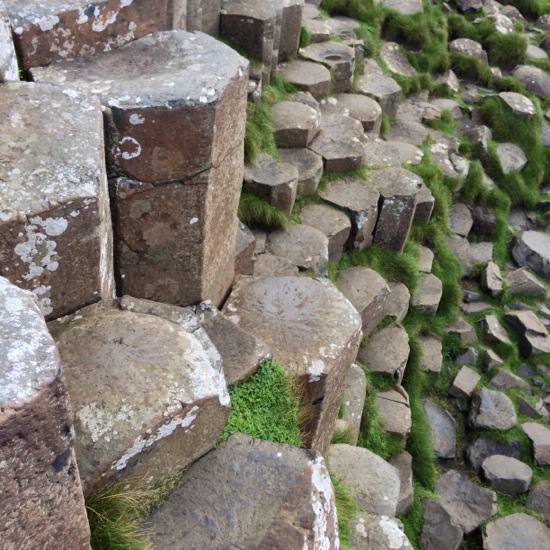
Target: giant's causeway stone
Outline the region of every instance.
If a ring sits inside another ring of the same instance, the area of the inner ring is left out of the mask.
[[[319,130],[321,119],[319,112],[311,107],[300,102],[286,101],[275,103],[272,107],[272,125],[275,141],[278,147],[293,148],[306,147],[312,140]]]
[[[550,481],[539,481],[529,492],[525,506],[530,509],[541,515],[546,521],[550,521]]]
[[[281,76],[288,82],[303,91],[311,93],[311,95],[318,99],[328,95],[330,89],[331,79],[331,75],[328,69],[322,65],[314,62],[297,60],[280,65],[278,71]]]
[[[192,548],[198,550],[219,550],[237,547],[261,550],[287,550],[292,548],[337,550],[340,546],[339,542],[334,490],[322,456],[315,452],[252,438],[242,434],[235,434],[226,442],[190,467],[183,475],[181,484],[158,510],[153,513],[145,527],[155,547],[165,549]]]
[[[219,35],[220,27],[220,22],[221,0],[175,0],[171,6],[169,2],[168,6],[172,9],[172,28],[177,29],[184,29],[190,31],[201,31],[214,36]]]
[[[353,363],[350,369],[346,381],[346,386],[343,401],[343,413],[341,418],[351,430],[352,434],[352,441],[356,446],[359,436],[361,422],[367,390],[367,380],[363,369]]]
[[[418,13],[422,13],[424,10],[421,0],[376,0],[376,3],[382,3],[386,7],[396,11],[403,15],[414,15]]]
[[[309,196],[314,195],[317,190],[319,184],[323,173],[323,158],[305,147],[301,149],[277,149],[281,162],[293,165],[298,171],[298,194],[305,196]]]
[[[520,172],[525,166],[528,160],[522,149],[513,143],[502,143],[497,146],[496,152],[502,169],[504,174],[509,174],[513,172]]]
[[[466,449],[465,457],[469,465],[477,472],[485,459],[491,456],[496,455],[511,457],[518,459],[520,458],[520,446],[518,441],[512,441],[508,443],[502,442],[496,439],[491,439],[484,437],[479,437],[475,442]]]
[[[456,457],[456,421],[448,411],[440,405],[427,400],[423,400],[422,404],[430,425],[430,430],[431,438],[434,454],[437,459],[451,459]]]
[[[376,396],[376,405],[382,429],[391,434],[399,435],[404,442],[410,435],[412,423],[411,417],[410,404],[408,395],[402,386],[398,385],[394,390],[384,391],[378,392]]]
[[[379,134],[382,120],[382,112],[381,108],[377,102],[370,98],[361,94],[346,93],[337,95],[337,100],[345,106],[349,111],[349,116],[361,122],[365,132]]]
[[[214,447],[227,422],[230,404],[224,377],[197,337],[175,322],[159,316],[107,308],[95,305],[51,324],[50,328],[58,346],[69,390],[76,431],[76,451],[84,492],[89,494],[121,478],[147,476],[147,482],[152,485],[179,472]]]
[[[420,280],[412,300],[412,306],[417,310],[425,313],[436,314],[443,293],[443,289],[441,280],[431,273],[424,274]]]
[[[513,550],[517,549],[526,550],[540,550],[550,547],[550,529],[540,521],[529,515],[521,513],[515,513],[496,520],[485,525],[482,531],[484,550],[499,550],[508,549]]]
[[[550,95],[550,76],[540,68],[529,65],[522,65],[515,69],[511,76],[513,76],[523,83],[526,89],[539,97],[544,98]]]
[[[418,75],[418,73],[410,63],[403,52],[400,48],[399,44],[392,42],[387,42],[382,47],[380,51],[380,56],[388,68],[391,73],[409,77],[413,77]]]
[[[536,231],[525,231],[517,238],[512,250],[512,254],[517,264],[522,267],[527,267],[531,269],[538,275],[550,280],[550,234]]]
[[[533,476],[533,471],[528,465],[514,458],[500,455],[492,455],[484,460],[481,466],[483,477],[490,487],[500,492],[508,495],[515,496],[527,492]]]
[[[0,178],[2,190],[0,197],[0,274],[15,284],[31,291],[39,298],[44,314],[50,318],[59,317],[98,300],[111,298],[113,293],[112,246],[111,220],[103,152],[103,127],[98,100],[81,93],[48,84],[8,83],[0,86],[0,127],[2,134],[0,145]]]
[[[324,452],[329,444],[344,392],[347,373],[357,354],[361,335],[361,320],[355,309],[337,288],[328,282],[302,277],[280,277],[274,278],[252,277],[241,277],[237,282],[224,307],[223,313],[241,327],[270,345],[274,357],[288,372],[297,376],[303,383],[307,398],[312,403],[313,416],[303,432],[308,434],[307,445]]]
[[[514,311],[506,313],[504,317],[506,323],[510,325],[514,331],[518,334],[520,351],[524,357],[529,357],[533,355],[550,353],[550,335],[547,329],[534,312],[528,310],[524,311]]]
[[[75,89],[100,93],[106,124],[108,168],[111,174],[122,176],[111,181],[115,224],[115,254],[119,292],[159,301],[184,305],[210,299],[219,304],[233,281],[233,254],[237,226],[235,222],[242,182],[243,152],[248,62],[227,46],[205,34],[171,31],[153,34],[105,54],[57,64],[33,70],[34,79],[54,81]]]
[[[14,38],[25,69],[46,65],[60,60],[97,54],[105,52],[152,33],[169,29],[171,24],[166,0],[101,0],[92,4],[85,0],[56,0],[48,2],[5,0],[14,33]]]
[[[392,125],[386,136],[388,140],[396,142],[408,143],[409,145],[421,146],[427,138],[429,134],[429,132],[425,126],[419,122],[412,120],[397,120]]]
[[[349,546],[350,550],[385,550],[389,548],[393,550],[407,550],[411,548],[411,544],[404,531],[402,523],[397,519],[382,515],[367,514],[363,513],[352,518],[349,524]]]
[[[514,92],[500,92],[499,96],[516,117],[524,119],[530,119],[534,117],[536,113],[535,107],[532,101],[527,97],[521,94]]]
[[[422,550],[457,550],[462,542],[463,538],[463,532],[462,528],[455,524],[449,513],[445,509],[437,500],[429,498],[422,499],[422,514],[424,523],[420,538],[420,543]]]
[[[550,429],[539,423],[529,422],[521,425],[522,429],[532,442],[534,458],[536,463],[541,466],[550,466]]]
[[[482,428],[504,431],[506,431],[516,426],[517,422],[517,415],[513,404],[509,397],[503,393],[485,388],[482,388],[474,394],[471,400],[471,407],[469,417],[469,424],[471,428]]]
[[[418,147],[408,143],[393,141],[374,140],[367,143],[365,147],[365,163],[370,166],[389,167],[401,167],[403,163],[417,165],[422,161],[424,154]]]
[[[420,336],[419,339],[422,351],[421,367],[423,371],[427,372],[428,374],[438,376],[441,370],[443,358],[441,340],[435,337],[429,336]]]
[[[370,97],[378,102],[383,111],[390,118],[395,118],[402,90],[398,83],[392,78],[366,71],[368,73],[359,77],[356,82],[356,86],[359,92]]]
[[[449,42],[449,49],[451,52],[479,59],[486,65],[488,65],[488,59],[487,54],[480,43],[468,38],[459,38]]]
[[[18,81],[19,79],[18,64],[9,20],[7,11],[3,3],[0,3],[0,82]]]
[[[0,276],[0,467],[2,482],[0,497],[0,517],[1,547],[7,550],[26,550],[62,548],[89,550],[90,534],[74,450],[74,435],[71,411],[65,379],[61,371],[58,351],[44,321],[37,298],[29,292],[16,287]]]

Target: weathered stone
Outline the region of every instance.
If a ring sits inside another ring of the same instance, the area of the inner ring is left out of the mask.
[[[483,388],[482,388],[472,396],[469,418],[469,424],[471,428],[483,428],[506,431],[516,426],[517,421],[517,417],[514,406],[510,398],[503,393]]]
[[[538,420],[542,418],[546,419],[550,418],[550,414],[546,408],[545,409],[544,403],[540,397],[535,398],[534,405],[519,395],[517,398],[518,413],[533,419]]]
[[[481,375],[472,369],[466,366],[463,366],[458,373],[449,389],[449,394],[461,400],[468,400],[474,392],[477,385],[481,379]]]
[[[414,15],[418,13],[422,13],[424,10],[421,0],[376,0],[376,3],[383,3],[386,7],[394,10],[403,15]]]
[[[361,251],[372,243],[372,236],[378,217],[378,204],[380,196],[379,192],[363,181],[358,179],[350,179],[346,178],[331,183],[327,189],[319,193],[324,201],[337,207],[345,212],[351,220],[352,228],[347,246]]]
[[[473,347],[468,347],[465,352],[458,356],[453,362],[458,365],[463,365],[476,366],[478,359],[479,355],[477,349]]]
[[[379,134],[382,120],[382,110],[380,106],[377,102],[370,98],[360,94],[346,93],[348,94],[339,94],[337,97],[338,101],[344,105],[348,110],[351,117],[361,122],[365,132]]]
[[[492,261],[490,261],[482,272],[480,281],[483,288],[493,297],[498,297],[503,291],[503,282],[499,266]]]
[[[521,513],[515,513],[496,520],[487,524],[482,530],[484,550],[501,550],[505,548],[528,550],[541,550],[539,549],[550,547],[550,529],[545,525],[533,517],[529,515]]]
[[[389,131],[385,136],[391,141],[402,142],[417,146],[421,146],[429,136],[429,132],[425,126],[418,122],[411,120],[398,120],[393,123]]]
[[[387,168],[373,172],[369,185],[380,192],[380,202],[378,219],[374,235],[373,243],[396,252],[402,252],[409,235],[410,230],[415,213],[417,195],[423,185],[423,180],[415,174],[403,168]]]
[[[398,326],[393,327],[387,327],[375,333],[366,341],[364,346],[360,348],[358,356],[359,360],[368,367],[370,371],[395,378],[401,383],[407,363],[410,351],[408,335],[404,328]]]
[[[282,61],[298,52],[299,46],[302,17],[304,8],[304,4],[302,0],[276,0],[275,4],[280,15],[280,41],[278,45],[278,60]]]
[[[416,196],[416,206],[414,220],[420,223],[427,223],[430,221],[433,211],[435,207],[435,199],[430,190],[426,185],[423,185]]]
[[[221,4],[221,0],[180,0],[174,2],[171,7],[173,12],[172,16],[173,22],[173,28],[179,28],[191,31],[201,31],[209,34],[215,36],[219,35]]]
[[[486,316],[480,322],[483,332],[484,339],[488,342],[493,343],[501,343],[512,344],[505,330],[500,323],[496,315],[491,314]]]
[[[473,303],[462,304],[459,309],[466,315],[475,315],[482,312],[487,312],[494,311],[494,307],[492,305],[481,302],[477,302]]]
[[[350,369],[346,381],[346,386],[343,401],[343,414],[342,418],[351,429],[352,433],[352,443],[356,445],[359,437],[360,427],[367,390],[367,380],[364,371],[358,366],[353,364]]]
[[[254,235],[251,230],[242,223],[238,222],[237,234],[235,248],[235,275],[237,276],[242,274],[247,275],[252,275],[254,267],[254,260],[253,258],[256,246],[256,241]]]
[[[103,149],[103,130],[99,101],[86,95],[47,84],[25,83],[5,83],[0,88],[0,102],[3,106],[0,117],[3,138],[0,144],[0,178],[2,190],[0,198],[0,240],[1,274],[20,287],[30,290],[39,298],[43,312],[49,318],[55,318],[102,299],[112,299],[114,292],[111,221]]]
[[[473,205],[471,208],[473,223],[472,230],[475,235],[480,236],[491,236],[494,232],[496,228],[496,218],[491,208],[480,205]]]
[[[483,10],[483,4],[481,0],[456,0],[457,6],[462,13],[468,14],[477,12]]]
[[[499,441],[495,439],[489,439],[484,437],[480,437],[471,445],[466,450],[465,454],[467,461],[476,472],[480,469],[482,464],[485,459],[491,456],[496,455],[512,457],[518,459],[520,458],[520,446],[518,441],[514,441],[507,443]]]
[[[306,444],[323,452],[329,444],[344,392],[347,373],[356,356],[361,336],[361,320],[354,308],[332,284],[304,277],[251,278],[241,277],[237,282],[224,307],[223,313],[242,328],[268,344],[273,351],[274,359],[303,381],[307,399],[312,403],[313,417],[304,429],[308,437]]]
[[[550,353],[550,336],[545,326],[532,311],[517,311],[506,313],[504,319],[513,329],[519,335],[519,345],[521,353],[525,357],[529,357],[533,355]]]
[[[463,529],[467,536],[483,522],[497,513],[496,495],[494,491],[475,485],[466,477],[453,470],[451,470],[437,480],[436,492],[439,496],[441,504],[449,514],[453,523]]]
[[[423,400],[422,404],[430,425],[430,432],[434,455],[438,459],[453,459],[456,455],[456,422],[452,415],[443,407],[428,400]]]
[[[276,256],[269,253],[265,253],[258,256],[256,259],[254,266],[254,276],[270,277],[291,276],[299,276],[299,268],[290,262],[288,259]]]
[[[278,147],[291,148],[295,148],[306,147],[312,140],[318,132],[320,127],[321,119],[319,112],[312,108],[302,103],[289,101],[284,101],[272,105],[272,127],[275,140]]]
[[[436,142],[428,147],[434,163],[440,168],[447,177],[454,178],[458,178],[459,175],[450,159],[450,150],[448,144],[441,142]]]
[[[328,95],[330,89],[331,75],[328,69],[322,65],[314,62],[297,60],[282,64],[278,70],[280,75],[289,83],[304,91],[311,93],[311,95],[318,99]]]
[[[517,264],[522,267],[527,267],[532,270],[538,275],[545,278],[550,279],[550,234],[534,231],[525,231],[517,238],[512,250],[512,254]]]
[[[339,544],[334,491],[323,458],[316,452],[251,438],[243,434],[235,434],[226,442],[189,468],[183,475],[182,483],[168,498],[161,508],[154,512],[145,527],[155,547],[164,549],[193,548],[197,550],[218,549],[233,547],[254,548],[260,550],[284,550],[292,548],[337,550]],[[260,491],[257,487],[270,487],[270,491]]]
[[[421,368],[429,374],[436,375],[440,374],[443,359],[442,350],[442,342],[437,338],[429,336],[420,336],[419,339],[422,349],[422,357]]]
[[[477,342],[477,336],[474,328],[466,321],[461,317],[456,317],[449,327],[447,327],[446,331],[451,334],[454,334],[458,336],[463,344],[468,345],[473,344]]]
[[[168,30],[171,24],[165,1],[136,0],[132,2],[124,0],[103,0],[91,6],[80,0],[71,0],[67,2],[20,2],[16,0],[5,0],[14,33],[14,39],[25,69],[46,65],[65,59],[92,55],[108,51],[155,32]]]
[[[509,174],[513,172],[519,172],[524,168],[527,163],[527,157],[521,148],[512,143],[502,143],[497,146],[496,152],[502,169],[504,174]]]
[[[462,542],[463,536],[462,528],[456,525],[453,521],[450,515],[445,509],[436,499],[422,499],[422,512],[424,523],[420,539],[420,548],[423,550],[458,550]]]
[[[329,446],[327,458],[331,473],[349,490],[360,508],[371,513],[382,514],[391,517],[395,517],[399,497],[400,481],[398,470],[387,462],[367,449],[343,444]]]
[[[355,30],[360,26],[359,22],[349,17],[343,16],[335,16],[329,18],[326,20],[333,33],[333,36],[339,38],[343,41],[349,40],[355,37]]]
[[[322,42],[330,40],[333,31],[332,31],[331,27],[327,24],[326,20],[312,19],[307,18],[302,21],[303,26],[310,34],[312,43]],[[311,4],[305,4],[305,7],[309,7]]]
[[[454,203],[449,210],[449,226],[452,232],[461,236],[467,237],[473,225],[473,218],[470,209],[465,204],[459,203]]]
[[[466,261],[466,265],[469,269],[469,275],[472,268],[475,264],[486,263],[493,260],[494,244],[488,241],[483,241],[479,242],[471,243],[468,249]]]
[[[542,98],[545,98],[550,95],[550,76],[540,68],[529,65],[522,65],[515,69],[512,75],[520,81],[525,86],[526,90]]]
[[[58,346],[69,390],[75,422],[77,456],[84,493],[90,494],[123,477],[147,476],[150,484],[164,480],[179,472],[214,447],[226,424],[229,413],[230,403],[223,374],[213,364],[205,349],[196,336],[177,324],[157,316],[90,305],[77,314],[51,324],[50,328]]]
[[[19,81],[19,73],[17,59],[11,31],[9,18],[4,4],[0,1],[0,83],[2,82]]]
[[[550,521],[550,481],[539,481],[529,492],[525,506],[529,509],[534,511],[542,516],[546,521]]]
[[[301,222],[305,225],[311,226],[317,229],[327,237],[328,241],[328,247],[329,261],[336,262],[340,261],[346,241],[347,241],[351,230],[351,222],[347,215],[338,210],[325,205],[312,204],[304,207],[300,212],[300,216]]]
[[[438,84],[443,84],[447,85],[450,90],[455,93],[458,93],[460,89],[460,82],[457,77],[455,73],[451,70],[449,70],[437,79]]]
[[[393,78],[382,75],[374,74],[366,70],[366,74],[359,77],[356,82],[356,86],[359,92],[370,97],[378,102],[379,105],[389,118],[394,119],[396,115],[399,102],[402,90],[398,83]]]
[[[508,495],[515,496],[527,492],[533,476],[533,471],[528,465],[514,458],[500,455],[492,455],[484,460],[481,466],[482,473],[485,480],[490,487],[500,492]]]
[[[376,398],[376,404],[382,429],[389,433],[399,435],[405,441],[410,434],[412,424],[410,407],[408,395],[402,386],[398,385],[395,390],[391,390],[377,393]]]
[[[501,13],[511,19],[512,21],[521,23],[524,29],[529,25],[519,10],[515,6],[511,5],[506,5],[501,8]]]
[[[511,110],[513,114],[519,118],[526,119],[530,119],[534,117],[536,113],[535,107],[532,101],[524,95],[514,92],[502,92],[498,95]]]
[[[400,490],[399,499],[396,511],[397,516],[407,513],[412,508],[413,502],[413,481],[412,456],[406,450],[389,458],[389,463],[398,470],[400,479]]]
[[[278,149],[280,159],[283,163],[292,164],[298,171],[298,194],[305,196],[309,196],[314,195],[317,189],[323,173],[323,158],[309,149],[304,148],[302,149]]]
[[[413,307],[419,311],[432,314],[436,314],[443,292],[442,281],[432,274],[430,273],[422,276],[419,282],[414,296],[412,300]]]
[[[61,547],[88,550],[90,534],[75,456],[73,423],[66,383],[60,367],[59,354],[45,324],[37,297],[12,285],[0,276],[0,463],[2,467],[2,490],[0,494],[0,531],[2,535],[2,547],[8,550],[33,550],[37,548],[52,549]]]
[[[389,167],[401,167],[403,163],[418,165],[422,160],[425,154],[417,147],[408,143],[390,141],[374,140],[369,142],[365,146],[365,163],[370,166]]]
[[[383,515],[380,516],[364,513],[352,518],[349,525],[349,546],[350,550],[385,550],[389,548],[400,550],[405,550],[410,548],[411,544],[404,532],[403,526],[399,520]]]
[[[401,50],[399,44],[392,42],[387,42],[382,47],[380,51],[380,56],[388,68],[391,73],[403,76],[413,77],[419,74],[409,62],[405,55]]]
[[[284,162],[278,162],[269,155],[265,153],[260,153],[254,163],[245,165],[244,170],[244,190],[251,192],[259,196],[266,198],[271,205],[277,207],[288,215],[290,215],[292,211],[296,197],[299,174],[297,169],[294,165]]]
[[[479,59],[486,65],[488,65],[488,61],[487,54],[483,49],[480,43],[470,39],[466,38],[461,38],[453,40],[449,44],[449,49],[451,52],[461,54],[469,57],[473,57]]]
[[[510,389],[515,388],[522,390],[527,395],[532,395],[533,393],[530,385],[521,378],[506,370],[499,370],[499,372],[489,380],[489,384],[494,388],[500,391],[506,391]]]
[[[397,323],[401,323],[408,313],[410,300],[411,297],[408,288],[402,283],[390,283],[390,293],[386,300],[384,309],[385,311],[385,316],[393,317]]]
[[[323,116],[327,116],[336,114],[339,115],[349,116],[349,110],[344,104],[339,101],[334,97],[328,97],[319,101],[320,110]]]
[[[300,92],[295,92],[289,95],[287,99],[291,101],[302,103],[311,107],[320,113],[320,104],[314,96],[310,93],[306,91],[302,91]]]
[[[534,458],[537,465],[542,466],[550,466],[550,430],[541,424],[537,423],[525,423],[521,425],[522,429],[532,442]]]

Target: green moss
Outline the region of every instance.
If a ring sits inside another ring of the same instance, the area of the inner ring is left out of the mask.
[[[297,398],[293,396],[289,386],[289,377],[278,363],[268,361],[262,364],[258,371],[251,376],[248,380],[229,389],[232,407],[226,428],[220,438],[220,442],[224,441],[236,432],[244,433],[252,437],[274,442],[296,446],[301,446],[301,436],[299,428],[299,404]]]
[[[238,217],[240,221],[248,226],[257,226],[275,229],[286,227],[289,223],[289,218],[283,211],[273,206],[266,200],[251,193],[244,191],[241,193],[238,211]]]

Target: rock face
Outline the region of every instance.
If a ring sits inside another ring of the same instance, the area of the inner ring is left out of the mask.
[[[537,278],[526,268],[522,268],[510,272],[506,274],[507,289],[510,294],[522,296],[543,296],[545,293],[545,288],[543,284],[539,282]]]
[[[529,515],[520,513],[516,513],[501,518],[486,525],[483,530],[483,550],[501,550],[505,548],[528,550],[540,550],[544,548],[550,547],[550,529],[533,517]]]
[[[3,3],[0,3],[0,82],[19,81],[19,76],[17,59],[8,16],[6,9]]]
[[[537,423],[525,423],[520,426],[532,442],[534,453],[534,457],[537,464],[541,466],[546,466],[550,465],[550,430],[541,424]]]
[[[10,284],[6,279],[0,277],[0,463],[2,467],[2,490],[0,494],[2,547],[8,550],[32,550],[38,547],[48,549],[61,547],[88,550],[90,535],[74,451],[74,431],[66,383],[60,369],[59,355],[47,328],[35,296]]]
[[[103,149],[103,125],[97,100],[80,93],[47,84],[9,83],[0,87],[0,103],[4,106],[0,115],[3,139],[0,144],[2,193],[0,199],[0,240],[1,274],[9,278],[11,282],[29,290],[39,297],[43,312],[49,318],[59,317],[98,300],[112,298],[114,289],[112,265],[112,235]],[[65,140],[70,135],[70,147]]]
[[[389,548],[397,550],[404,550],[409,549],[411,545],[404,532],[403,526],[400,521],[386,516],[381,516],[370,514],[361,514],[352,518],[349,528],[349,545],[351,550],[385,550]]]
[[[538,96],[538,97],[545,98],[550,95],[550,77],[540,68],[528,65],[522,65],[514,70],[513,76],[523,83],[527,91],[531,92]]]
[[[533,476],[533,471],[528,465],[514,458],[500,455],[492,455],[483,461],[481,468],[484,477],[490,487],[498,491],[509,495],[514,496],[527,492]]]
[[[518,237],[512,251],[513,256],[518,265],[522,267],[527,267],[531,269],[538,275],[545,278],[550,279],[550,235],[548,234],[535,231],[526,231]]]
[[[208,298],[218,304],[226,294],[233,279],[233,252],[237,227],[235,222],[242,181],[243,152],[248,62],[225,45],[204,34],[171,31],[151,35],[104,54],[33,70],[33,77],[39,81],[52,81],[86,92],[99,89],[103,105],[107,140],[107,159],[110,176],[118,176],[111,181],[114,215],[117,280],[120,293],[181,305],[196,303]]]
[[[541,481],[530,490],[526,503],[526,507],[540,514],[546,521],[550,521],[550,481]]]
[[[472,396],[469,424],[473,428],[485,428],[506,431],[514,427],[517,422],[517,416],[512,401],[504,393],[483,388]]]
[[[214,365],[199,340],[176,323],[154,315],[91,306],[74,315],[51,324],[51,330],[58,346],[71,398],[77,436],[76,451],[84,490],[87,495],[122,477],[147,475],[150,484],[163,480],[180,471],[214,447],[225,426],[229,413],[230,404],[223,374]]]
[[[465,455],[468,462],[474,470],[478,471],[486,458],[496,455],[511,457],[519,459],[520,455],[520,449],[519,442],[515,441],[508,443],[504,443],[495,439],[489,439],[484,437],[480,437],[467,449]]]
[[[430,429],[432,444],[435,456],[439,459],[453,459],[456,455],[456,422],[449,412],[441,406],[424,399],[422,404],[430,425]]]
[[[331,445],[328,452],[327,459],[332,474],[348,488],[360,508],[371,513],[381,514],[391,517],[395,517],[399,495],[400,483],[398,470],[378,456],[364,448],[341,444]]]
[[[458,550],[463,538],[463,532],[461,528],[454,523],[450,515],[440,503],[434,499],[422,499],[422,511],[424,524],[420,539],[420,543],[422,550]]]
[[[550,353],[550,336],[545,326],[532,311],[519,311],[515,312],[510,312],[505,314],[505,320],[514,330],[518,334],[520,351],[524,357],[529,357],[532,355]]]
[[[285,550],[292,548],[337,550],[340,546],[339,541],[334,492],[323,458],[316,452],[254,439],[242,434],[235,434],[226,442],[189,468],[183,475],[181,486],[175,490],[162,507],[151,516],[146,528],[155,547],[166,549],[193,548],[197,550],[211,550],[231,547],[254,548],[260,550]],[[261,487],[269,487],[269,491],[257,490]]]
[[[355,309],[331,283],[301,277],[257,278],[241,277],[236,284],[224,307],[223,313],[248,332],[270,345],[274,358],[291,374],[297,375],[303,383],[307,398],[312,404],[314,411],[313,417],[306,427],[304,432],[310,434],[307,444],[321,452],[326,449],[330,441],[344,392],[347,374],[356,357],[361,335],[361,320]]]
[[[323,161],[321,157],[309,149],[279,149],[278,152],[282,163],[292,164],[298,171],[298,193],[303,196],[309,196],[314,195],[316,191],[323,173]]]
[[[342,419],[352,431],[352,440],[356,445],[359,437],[361,422],[367,390],[367,380],[364,371],[358,366],[353,364],[350,369],[347,379],[343,403],[344,407]]]

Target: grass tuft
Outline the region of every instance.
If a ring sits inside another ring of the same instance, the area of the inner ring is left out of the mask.
[[[258,226],[275,229],[284,228],[289,224],[289,218],[283,211],[271,205],[266,199],[257,196],[249,192],[244,191],[241,193],[238,211],[238,217],[240,221],[248,226]]]
[[[336,511],[338,520],[339,536],[342,550],[349,550],[349,525],[352,518],[360,513],[361,511],[357,505],[351,493],[342,482],[338,480],[331,473],[331,478],[335,494]]]

